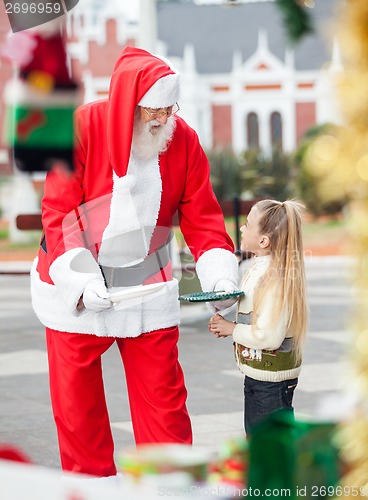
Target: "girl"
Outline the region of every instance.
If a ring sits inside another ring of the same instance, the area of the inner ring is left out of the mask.
[[[239,300],[235,323],[226,320],[218,313],[209,320],[209,330],[217,337],[233,336],[236,362],[240,370],[245,374],[244,387],[244,424],[247,435],[253,426],[273,411],[283,408],[293,411],[292,400],[301,367],[303,342],[307,325],[306,283],[304,266],[301,221],[302,205],[294,201],[281,202],[272,200],[261,200],[253,206],[247,218],[247,223],[240,228],[242,235],[241,250],[251,252],[255,255],[254,264],[244,277],[241,288],[245,295]]]

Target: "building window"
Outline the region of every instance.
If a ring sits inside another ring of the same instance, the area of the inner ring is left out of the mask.
[[[247,119],[247,140],[248,148],[251,149],[258,149],[259,147],[259,128],[258,117],[256,113],[252,112],[248,114]]]
[[[281,114],[278,112],[273,112],[271,115],[270,120],[271,142],[273,148],[278,147],[282,150],[282,123]]]

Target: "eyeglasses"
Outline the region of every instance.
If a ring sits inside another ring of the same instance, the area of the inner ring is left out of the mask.
[[[176,114],[180,109],[180,108],[177,102],[172,106],[168,107],[164,110],[151,110],[144,107],[143,108],[143,109],[147,114],[150,118],[150,119],[161,118],[165,116],[169,117]]]

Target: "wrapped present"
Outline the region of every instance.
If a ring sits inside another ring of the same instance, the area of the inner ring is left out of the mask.
[[[328,491],[333,491],[339,480],[339,467],[338,450],[334,443],[335,424],[324,422],[304,422],[295,420],[291,412],[287,411],[281,411],[273,414],[253,428],[252,435],[249,444],[250,463],[248,477],[248,491],[253,492],[255,496],[267,496],[270,491],[278,492],[280,496],[282,491],[288,491],[288,498],[295,499],[303,496],[307,498],[315,497],[320,498],[326,496]]]
[[[246,485],[247,479],[246,481],[249,462],[248,450],[248,442],[244,436],[235,437],[225,441],[221,446],[219,450],[218,456],[215,461],[211,462],[209,466],[209,474],[208,481],[211,483],[230,485],[236,489],[242,490]]]
[[[140,445],[135,448],[122,453],[118,459],[118,468],[123,475],[138,483],[145,480],[149,476],[157,476],[175,473],[184,473],[191,478],[192,482],[204,482],[207,478],[208,468],[208,464],[210,460],[210,453],[205,449],[193,447],[189,445],[181,444],[168,443],[166,444],[152,444]]]
[[[51,29],[40,32],[32,31],[17,33],[11,36],[4,49],[4,57],[15,65],[18,72],[16,77],[6,85],[4,96],[6,105],[5,142],[12,151],[14,162],[18,169],[29,172],[38,171],[46,171],[56,166],[63,167],[69,170],[73,170],[73,114],[78,104],[79,98],[78,85],[70,78],[67,66],[64,39],[59,26],[54,24]]]

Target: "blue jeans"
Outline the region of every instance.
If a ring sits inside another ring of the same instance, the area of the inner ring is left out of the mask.
[[[293,408],[292,403],[294,392],[298,382],[298,378],[293,379],[280,382],[272,382],[258,381],[245,375],[244,384],[244,429],[248,435],[254,425],[261,421],[271,413],[280,409],[287,409],[293,412]]]

